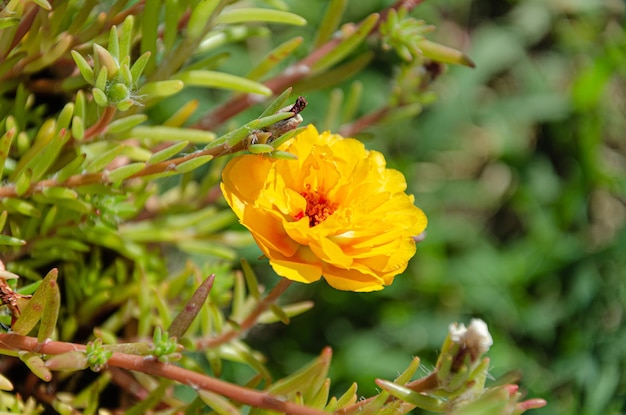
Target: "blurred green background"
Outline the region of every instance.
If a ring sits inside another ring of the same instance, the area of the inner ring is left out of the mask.
[[[522,390],[530,396],[548,399],[548,406],[534,414],[617,414],[626,412],[626,328],[624,310],[626,303],[626,138],[626,36],[624,32],[624,2],[617,0],[559,0],[491,1],[427,0],[411,14],[438,26],[431,39],[463,50],[476,62],[476,68],[452,67],[434,85],[439,99],[413,119],[368,129],[360,136],[369,148],[384,151],[389,165],[406,173],[409,189],[429,218],[428,234],[406,272],[383,292],[362,294],[333,291],[323,283],[291,287],[291,298],[316,300],[316,307],[289,326],[278,325],[251,333],[252,345],[266,353],[278,374],[290,372],[329,345],[335,350],[331,375],[338,394],[356,379],[364,396],[375,392],[374,378],[392,378],[405,368],[413,355],[421,356],[425,371],[432,367],[449,323],[479,317],[487,322],[496,341],[489,354],[495,379],[512,369],[520,369]],[[358,77],[364,83],[362,114],[381,106],[389,97],[392,63],[387,55],[379,53],[370,67]],[[330,90],[309,94],[305,120],[322,129],[338,125],[325,125]],[[313,33],[327,2],[292,0],[292,10],[308,18]],[[351,1],[345,19],[355,21],[393,2],[385,1]],[[280,40],[296,34],[283,29],[274,35]],[[347,93],[353,79],[338,86]],[[267,284],[273,284],[272,271],[267,270]],[[256,264],[257,250],[249,255]]]

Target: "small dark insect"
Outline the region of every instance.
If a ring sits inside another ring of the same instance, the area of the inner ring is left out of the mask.
[[[294,116],[297,115],[305,109],[307,105],[308,104],[306,100],[303,96],[299,96],[296,100],[292,107],[287,111],[294,112]]]
[[[299,96],[293,105],[284,107],[275,113],[293,112],[294,116],[278,122],[262,129],[253,131],[244,140],[244,147],[246,148],[254,144],[268,144],[270,143],[282,135],[298,127],[298,125],[304,120],[300,114],[307,106],[306,98]]]

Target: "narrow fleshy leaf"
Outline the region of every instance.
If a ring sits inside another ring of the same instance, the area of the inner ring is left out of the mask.
[[[420,408],[423,409],[434,412],[444,412],[447,406],[441,401],[437,399],[411,390],[405,387],[386,380],[377,379],[376,384],[383,389],[395,397]]]
[[[184,104],[169,118],[162,123],[163,126],[170,127],[181,127],[193,114],[199,106],[199,100],[193,99]]]
[[[0,234],[0,245],[5,246],[22,246],[26,245],[27,242],[25,240],[10,236],[2,234]]]
[[[298,134],[307,128],[305,127],[300,127],[295,129],[294,129],[287,132],[283,134],[275,139],[271,141],[271,144],[275,149],[280,147],[280,146],[291,138]],[[274,152],[272,155],[273,156]]]
[[[52,11],[52,7],[48,0],[33,0],[34,3],[38,5],[44,9],[48,11]]]
[[[258,300],[260,297],[260,292],[257,279],[255,274],[253,270],[248,261],[241,259],[242,270],[245,280],[249,294],[255,299]]]
[[[4,376],[0,374],[0,390],[7,391],[12,391],[14,388],[11,382]]]
[[[3,29],[13,26],[16,26],[21,21],[19,18],[15,17],[2,17],[4,18],[0,18],[0,30]]]
[[[128,134],[131,137],[147,139],[157,142],[165,141],[178,142],[182,139],[187,140],[188,142],[197,144],[202,143],[211,143],[215,138],[215,134],[211,132],[202,130],[182,128],[177,128],[161,126],[139,126],[132,129]]]
[[[104,92],[106,89],[108,77],[108,70],[106,66],[102,66],[97,72],[96,78],[95,82],[94,87]]]
[[[78,197],[77,192],[69,188],[61,187],[47,187],[42,190],[42,194],[48,198],[57,199],[75,199]]]
[[[275,48],[257,64],[257,66],[248,73],[247,78],[253,80],[258,80],[269,72],[292,53],[296,49],[303,43],[303,37],[295,37],[283,43]]]
[[[303,26],[307,23],[305,19],[300,16],[293,13],[277,10],[261,8],[238,8],[234,9],[224,10],[216,19],[216,23],[221,24],[235,24],[247,22],[255,22],[276,23]]]
[[[171,51],[175,45],[179,35],[179,28],[178,24],[181,12],[179,8],[178,0],[165,0],[164,5],[164,18],[162,26],[163,28],[163,40],[164,50],[167,52]]]
[[[361,101],[363,93],[363,83],[359,81],[352,82],[343,107],[342,112],[341,120],[341,124],[345,124],[351,122],[355,117],[358,111]]]
[[[226,246],[222,243],[217,243],[204,240],[187,240],[177,242],[177,247],[182,251],[193,254],[198,254],[208,256],[212,256],[218,258],[222,258],[231,261],[237,259],[237,251],[231,248]]]
[[[120,144],[105,152],[93,160],[86,166],[85,170],[87,173],[91,173],[100,172],[118,156],[125,150],[126,144]]]
[[[137,83],[150,59],[152,53],[148,51],[143,53],[135,62],[130,69],[131,74],[134,82]]]
[[[84,153],[79,155],[71,161],[65,166],[56,174],[56,178],[57,182],[62,183],[66,180],[71,176],[77,174],[82,170],[82,166],[87,156]]]
[[[45,215],[40,227],[40,231],[42,235],[47,235],[52,227],[55,221],[57,213],[58,213],[58,209],[57,205],[52,205],[48,211]]]
[[[292,394],[297,391],[311,391],[316,392],[323,384],[328,374],[332,353],[331,348],[325,348],[319,357],[314,360],[310,363],[284,379],[281,379],[268,388],[269,392],[280,395],[284,395]]]
[[[144,415],[150,413],[156,413],[151,409],[158,405],[161,402],[172,382],[171,380],[163,380],[152,390],[151,390],[149,394],[142,399],[138,401],[135,405],[130,408],[124,410],[124,415]]]
[[[34,205],[27,201],[22,199],[12,198],[5,198],[0,200],[5,208],[11,212],[16,212],[22,214],[26,216],[34,217],[38,217],[41,215],[41,211],[37,209]]]
[[[80,117],[83,121],[83,124],[85,120],[86,108],[86,98],[85,93],[81,90],[80,90],[76,92],[75,100],[74,113],[76,117]]]
[[[405,384],[409,382],[415,373],[418,369],[420,364],[420,357],[413,357],[410,364],[394,381],[395,383],[400,384]]]
[[[260,116],[260,118],[263,117],[275,114],[282,108],[284,107],[286,102],[289,98],[293,89],[290,87],[284,91],[269,104],[265,109]]]
[[[314,304],[312,301],[305,301],[282,306],[279,308],[281,309],[279,313],[274,313],[274,310],[267,311],[261,314],[258,320],[259,323],[268,324],[275,323],[281,321],[286,324],[285,321],[287,321],[291,318],[301,314],[313,308]]]
[[[139,96],[145,95],[148,99],[160,97],[165,97],[173,95],[177,93],[182,90],[185,85],[183,81],[179,80],[166,80],[164,81],[158,81],[145,84],[138,92]]]
[[[323,409],[326,404],[328,400],[330,390],[330,386],[331,382],[330,379],[326,379],[318,391],[308,399],[306,401],[307,405],[316,409]]]
[[[348,2],[348,0],[331,0],[328,4],[326,11],[317,31],[314,47],[318,48],[329,40],[336,31],[339,26]]]
[[[271,157],[276,159],[293,160],[297,160],[297,156],[291,153],[285,151],[277,150],[272,153],[271,152]]]
[[[223,348],[223,355],[225,359],[229,359],[249,365],[254,370],[262,376],[266,380],[272,379],[268,370],[264,365],[256,352],[252,350],[244,343],[240,341],[233,341],[228,348]]]
[[[39,342],[43,342],[51,337],[55,329],[59,314],[61,298],[59,288],[56,280],[50,280],[48,283],[48,288],[46,293],[45,306],[42,315],[37,337]]]
[[[215,157],[211,155],[205,155],[203,156],[199,156],[184,162],[176,166],[175,171],[181,173],[185,173],[193,170],[207,163]]]
[[[137,126],[147,120],[147,115],[143,114],[135,114],[112,121],[107,127],[106,132],[112,134],[117,134],[131,129],[132,128]]]
[[[53,46],[37,59],[24,66],[23,71],[28,72],[37,72],[51,65],[56,61],[70,49],[73,41],[72,36],[62,36]]]
[[[278,305],[274,303],[270,305],[270,311],[284,324],[289,324],[290,319],[287,313]]]
[[[129,61],[128,63],[124,62],[125,63],[120,64],[120,70],[119,75],[123,83],[130,88],[132,88],[136,83],[134,79],[130,70]],[[130,60],[129,56],[126,60]]]
[[[87,60],[79,53],[74,50],[70,53],[72,53],[72,57],[77,66],[80,73],[87,82],[92,85],[94,84],[96,79],[94,74],[93,69]]]
[[[57,133],[61,130],[69,127],[72,117],[74,113],[74,103],[69,102],[65,105],[57,117],[56,129]]]
[[[7,128],[7,131],[0,138],[0,177],[2,177],[3,172],[6,165],[6,160],[7,160],[12,143],[17,131],[15,127]]]
[[[335,68],[318,73],[303,79],[294,85],[294,89],[301,93],[305,91],[323,89],[331,87],[340,83],[352,77],[368,65],[375,56],[373,52],[369,51],[359,55],[343,64],[336,66]]]
[[[312,66],[312,70],[317,72],[329,68],[344,58],[350,53],[357,48],[360,44],[371,31],[379,20],[379,15],[375,13],[367,17],[358,27],[355,31],[349,34],[331,51],[315,63]]]
[[[95,43],[93,44],[94,62],[94,70],[99,72],[98,77],[99,79],[101,71],[106,67],[106,79],[111,80],[116,76],[119,70],[119,64],[109,51],[103,47]],[[96,86],[103,89],[101,85],[98,85],[98,78],[96,81]]]
[[[227,45],[239,43],[253,37],[265,38],[272,34],[266,27],[254,26],[228,26],[226,27],[220,27],[219,29],[209,33],[202,41],[199,45],[196,51],[197,54],[205,54],[214,51],[218,48]],[[225,52],[217,53],[213,58],[207,57],[199,62],[191,65],[187,70],[200,69],[210,69],[206,66],[216,66],[214,62],[220,60],[220,56]]]
[[[200,0],[196,6],[192,11],[187,26],[187,37],[191,40],[198,40],[205,32],[207,23],[221,1],[217,0]]]
[[[168,147],[153,154],[147,162],[147,164],[155,164],[168,159],[176,155],[186,148],[189,144],[189,141],[185,140],[174,144]]]
[[[219,415],[241,415],[241,413],[238,409],[227,400],[222,397],[222,396],[212,392],[204,390],[198,390],[198,395],[203,402],[212,409]]]
[[[33,181],[33,174],[32,169],[28,168],[24,168],[21,172],[17,177],[15,181],[15,187],[16,191],[19,196],[24,195],[30,188],[31,184]]]
[[[119,44],[119,40],[117,28],[114,24],[110,29],[109,34],[109,41],[107,46],[107,50],[116,61],[120,63]]]
[[[83,120],[81,117],[75,116],[74,116],[72,120],[71,132],[73,137],[78,140],[82,140],[84,137],[84,132],[85,132]]]
[[[131,50],[132,40],[134,21],[134,15],[130,15],[125,18],[120,30],[119,39],[119,54],[118,58],[120,62],[130,56]]]
[[[109,172],[108,175],[109,182],[116,183],[126,179],[144,169],[146,164],[142,162],[138,162],[136,163],[132,163],[118,168]]]
[[[27,305],[21,310],[21,314],[12,327],[13,331],[19,334],[26,335],[32,330],[41,318],[45,308],[47,305],[47,301],[52,285],[56,285],[56,281],[58,274],[58,269],[52,269],[42,281],[38,288],[33,295],[28,301]]]
[[[343,90],[339,88],[335,88],[331,91],[330,95],[326,110],[326,113],[321,125],[323,130],[333,131],[337,129],[339,121],[339,116],[341,112],[341,108],[343,107]]]
[[[41,357],[40,354],[32,352],[20,352],[18,356],[26,365],[31,371],[31,372],[44,381],[48,382],[52,380],[52,375],[49,369],[45,367],[45,363]]]
[[[269,144],[252,144],[247,147],[247,149],[250,153],[255,154],[259,154],[270,153],[276,149],[271,145]]]
[[[475,67],[474,63],[471,59],[461,52],[455,49],[424,39],[418,42],[418,46],[424,56],[439,62],[462,65],[470,67]]]
[[[105,92],[101,89],[95,87],[92,89],[92,93],[94,100],[99,106],[104,107],[108,106],[108,99]]]
[[[260,83],[245,78],[222,72],[203,70],[193,70],[176,75],[176,78],[184,82],[185,86],[198,86],[231,90],[268,96],[272,94],[272,90]]]
[[[185,333],[195,318],[208,297],[212,288],[215,277],[214,274],[204,280],[198,288],[194,292],[191,298],[187,302],[183,308],[174,319],[167,330],[170,336],[177,338],[181,338]]]
[[[140,34],[141,32],[140,50],[142,54],[148,52],[156,56],[157,52],[157,42],[159,34],[159,26],[162,4],[162,0],[145,0],[142,16]],[[147,74],[150,74],[154,68],[156,64],[153,60],[149,60],[144,67]],[[137,81],[138,77],[133,79]]]
[[[357,395],[356,395],[358,387],[357,383],[355,381],[350,387],[342,396],[338,398],[336,408],[340,409],[344,407],[355,403],[357,399]]]
[[[81,351],[72,351],[70,352],[64,353],[53,356],[45,361],[45,365],[49,370],[56,371],[73,371],[84,370],[89,366],[85,352]]]
[[[29,167],[32,171],[32,180],[37,181],[41,179],[48,168],[52,165],[59,155],[63,147],[71,137],[71,135],[68,130],[62,129],[47,144],[35,158],[34,156],[27,165],[27,170]]]

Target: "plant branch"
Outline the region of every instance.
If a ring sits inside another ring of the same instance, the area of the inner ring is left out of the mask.
[[[32,184],[27,191],[22,194],[18,194],[15,185],[4,186],[0,186],[0,199],[9,197],[28,196],[41,193],[44,189],[54,187],[75,188],[92,184],[102,184],[107,185],[112,184],[108,177],[108,171],[103,171],[105,172],[78,174],[71,176],[64,181],[59,181],[55,179],[47,179]],[[188,155],[145,166],[143,169],[124,180],[127,180],[153,175],[175,170],[178,165],[198,157],[207,155],[218,156],[233,152],[238,149],[237,147],[227,148],[223,145],[217,147],[197,151]]]
[[[386,106],[375,111],[365,115],[361,117],[349,124],[343,126],[339,129],[338,133],[345,137],[352,137],[360,132],[366,128],[375,124],[381,120],[388,112],[390,108]]]
[[[174,380],[182,384],[190,386],[195,389],[207,390],[244,404],[278,412],[295,415],[323,415],[328,413],[294,403],[285,401],[278,397],[265,392],[249,389],[168,363],[163,363],[154,358],[138,355],[114,352],[108,362],[107,366],[145,373],[151,375]],[[36,338],[12,333],[2,333],[0,337],[0,348],[14,352],[25,351],[49,355],[55,355],[75,351],[85,351],[86,347],[82,344],[54,341],[47,341],[40,343]]]
[[[113,118],[116,112],[115,107],[107,106],[104,111],[102,115],[97,122],[88,128],[85,132],[83,140],[88,140],[93,137],[102,133],[105,131],[109,123]]]
[[[262,299],[258,302],[256,306],[237,328],[226,331],[215,337],[197,340],[196,345],[196,350],[203,350],[215,347],[227,342],[240,335],[255,325],[260,315],[270,307],[286,290],[293,282],[285,278],[281,278],[278,284]]]
[[[308,76],[311,72],[311,68],[314,64],[333,50],[340,44],[342,39],[338,38],[333,38],[301,60],[285,69],[281,74],[265,82],[264,85],[271,89],[274,94],[280,93],[298,81]],[[229,119],[255,104],[259,104],[259,96],[252,94],[241,94],[235,96],[204,117],[191,127],[211,131]],[[380,12],[381,18],[373,30],[376,31],[382,21],[384,21],[390,10],[404,7],[410,10],[414,8],[425,0],[398,0],[395,4]],[[363,23],[359,23],[355,29]]]

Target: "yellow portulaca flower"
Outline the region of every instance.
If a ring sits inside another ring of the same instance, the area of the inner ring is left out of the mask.
[[[317,281],[323,276],[332,287],[342,290],[359,291],[379,290],[392,283],[395,276],[403,272],[416,249],[414,237],[423,232],[427,224],[427,219],[423,212],[414,205],[414,198],[405,193],[406,185],[404,176],[398,171],[387,168],[382,153],[366,150],[360,141],[325,132],[320,135],[314,127],[310,126],[280,148],[297,156],[297,160],[272,159],[254,155],[241,155],[231,160],[224,169],[222,187],[223,194],[243,225],[247,227],[277,274],[295,281],[307,283]]]

